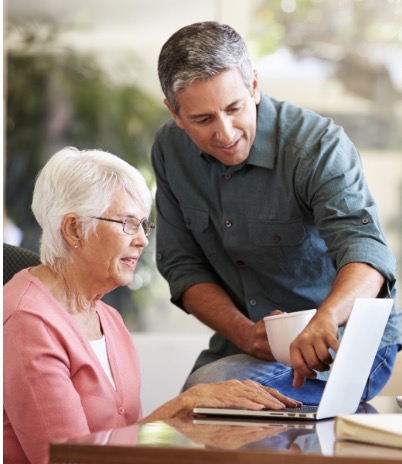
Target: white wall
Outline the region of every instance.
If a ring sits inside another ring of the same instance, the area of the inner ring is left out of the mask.
[[[199,353],[208,346],[209,335],[207,333],[201,334],[165,333],[133,333],[133,339],[139,355],[142,382],[141,393],[141,398],[144,416],[146,416],[160,405],[178,395]]]
[[[393,151],[376,151],[363,151],[361,154],[366,179],[377,204],[382,225],[390,248],[397,259],[399,264],[399,270],[397,267],[397,276],[399,281],[397,299],[396,303],[398,310],[402,311],[402,247],[401,232],[402,210],[402,152]]]

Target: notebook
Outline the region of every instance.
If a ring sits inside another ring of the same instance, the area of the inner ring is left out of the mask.
[[[300,408],[287,408],[281,411],[267,410],[256,411],[239,408],[219,408],[197,407],[192,410],[195,415],[230,417],[241,417],[286,419],[319,420],[334,417],[340,414],[351,414],[356,412],[388,319],[393,305],[394,299],[360,298],[356,299],[344,331],[343,337],[335,357],[328,379],[318,406],[305,405]]]

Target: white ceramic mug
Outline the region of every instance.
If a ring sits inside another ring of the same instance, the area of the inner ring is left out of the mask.
[[[286,365],[290,365],[290,344],[303,330],[316,312],[316,309],[309,309],[311,310],[306,310],[289,313],[285,313],[271,316],[264,317],[265,325],[269,343],[272,353],[276,360]]]

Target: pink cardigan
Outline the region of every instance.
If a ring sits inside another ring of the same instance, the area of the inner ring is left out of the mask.
[[[4,464],[35,463],[48,463],[48,442],[83,435],[91,432],[125,426],[142,419],[140,400],[140,374],[137,354],[131,336],[117,311],[102,302],[99,303],[98,313],[106,340],[108,357],[116,386],[115,390],[89,343],[83,336],[74,321],[43,284],[27,270],[22,270],[4,287],[3,352],[4,357],[3,394],[4,403],[3,436]]]

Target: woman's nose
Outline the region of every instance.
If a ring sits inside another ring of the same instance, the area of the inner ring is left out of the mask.
[[[142,225],[141,225],[132,236],[132,244],[135,246],[147,247],[149,244],[149,242]]]

